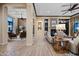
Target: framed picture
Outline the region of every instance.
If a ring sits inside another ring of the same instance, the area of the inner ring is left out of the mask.
[[[56,29],[57,19],[58,18],[51,18],[50,21],[50,25],[52,29]]]

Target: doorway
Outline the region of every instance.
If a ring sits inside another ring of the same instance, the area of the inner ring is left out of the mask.
[[[21,38],[26,38],[26,18],[18,18],[17,21],[17,27],[16,31],[17,35]]]
[[[36,26],[35,24],[36,28],[36,38],[38,42],[41,41],[41,43],[44,38],[44,24],[43,20],[39,20],[37,21],[36,22]]]
[[[23,8],[23,6],[25,6],[25,4],[16,4],[16,6],[14,4],[10,4],[14,6],[7,6],[8,9],[7,14],[9,16],[7,17],[9,21],[8,21],[8,35],[10,40],[26,40],[26,19],[27,19],[27,15],[26,12],[28,12],[26,11],[26,7]],[[8,7],[11,7],[11,8],[8,8]],[[19,5],[20,5],[20,6]],[[16,7],[17,6],[17,7]],[[18,8],[19,7],[19,8]]]

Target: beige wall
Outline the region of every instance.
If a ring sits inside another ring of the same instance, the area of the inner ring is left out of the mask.
[[[4,45],[8,43],[8,32],[7,34],[8,30],[8,24],[7,20],[8,12],[7,14],[8,8],[8,7],[11,8],[11,7],[18,8],[16,7],[21,8],[21,7],[24,8],[26,7],[26,4],[18,4],[14,3],[16,4],[0,4],[0,45]],[[16,17],[15,20],[17,20]],[[17,23],[17,21],[14,22]],[[25,5],[25,6],[24,7],[24,5]],[[16,25],[15,24],[15,26],[16,26]],[[15,30],[15,29],[14,28],[14,30]]]
[[[25,26],[26,24],[26,19],[22,20],[23,19],[18,19],[19,23],[18,25],[22,26],[20,25]]]
[[[13,28],[13,32],[16,33],[17,23],[17,18],[15,16],[14,21]]]
[[[30,4],[25,4],[25,7],[27,6],[26,11],[27,9],[27,17],[26,15],[27,19],[26,24],[27,29],[26,30],[27,32],[26,45],[32,45],[33,43],[33,18],[35,20],[36,19],[34,13],[34,11],[33,4],[29,3]],[[3,8],[3,7],[0,9],[1,11],[0,15],[1,13],[1,20],[0,31],[1,29],[0,38],[0,44],[7,44],[8,40],[8,35],[7,30],[8,32],[8,25],[7,27],[8,23],[7,25],[7,20],[4,20],[8,18],[6,17],[9,16],[5,14],[7,14]],[[18,7],[19,8],[24,6],[24,5],[22,6],[23,5],[13,4],[5,4],[4,6],[11,8],[12,7],[16,7],[14,8]],[[18,19],[14,19],[16,20]],[[18,6],[17,7],[17,5],[18,5]],[[15,22],[16,22],[17,21],[15,21]]]
[[[0,45],[2,42],[2,28],[1,30],[2,24],[1,25],[2,22],[2,6],[0,6]]]
[[[0,35],[0,45],[4,45],[7,44],[8,39],[7,30],[8,26],[7,28],[7,19],[6,21],[7,17],[7,8],[3,5],[1,6],[0,7],[0,32],[1,30]]]
[[[26,41],[26,45],[32,45],[34,41],[33,32],[33,25],[35,26],[35,37],[36,39],[40,38],[40,39],[44,38],[44,19],[48,19],[48,23],[49,21],[48,26],[48,30],[50,33],[50,18],[54,18],[61,19],[59,18],[63,19],[67,19],[69,17],[36,17],[35,14],[34,10],[33,5],[32,3],[27,3],[29,4],[24,4],[26,7],[27,11],[27,15],[26,26],[27,36]],[[1,39],[0,40],[1,43],[3,39],[5,41],[6,41],[5,38],[2,37],[6,36],[6,39],[8,39],[7,36],[7,30],[5,30],[2,29],[8,29],[5,27],[7,27],[6,24],[7,22],[5,20],[1,20],[1,21],[0,25],[1,23],[0,28],[3,28],[1,29],[0,30],[2,34],[0,34],[0,38],[3,38]],[[39,32],[38,28],[38,22],[42,22],[42,28]],[[11,6],[16,7],[17,4],[13,5],[8,4],[7,7],[8,5],[10,9]],[[0,18],[4,18],[4,14],[3,15],[1,14],[2,12],[2,7],[0,10],[0,15],[2,15],[3,17]],[[15,23],[17,23],[17,18],[15,18]],[[21,6],[19,5],[17,6],[22,7],[22,4]],[[34,19],[34,23],[33,23],[33,19]],[[3,30],[3,32],[1,31]],[[5,18],[6,18],[6,17],[5,16]],[[3,24],[5,25],[2,25]],[[15,24],[15,26],[16,26],[16,25]],[[4,36],[4,34],[5,34],[5,35]]]
[[[36,40],[39,40],[44,38],[44,19],[41,17],[37,17],[35,21],[35,36]],[[41,30],[38,30],[38,22],[41,22]]]
[[[32,3],[28,3],[27,6],[27,17],[26,26],[27,36],[26,41],[26,45],[31,46],[29,45],[33,45],[34,40],[33,33],[33,18],[35,20],[36,19],[35,16],[33,5]]]
[[[42,24],[42,29],[41,34],[42,32],[42,38],[44,38],[44,31],[45,33],[44,28],[44,19],[48,19],[48,31],[50,32],[51,27],[50,24],[51,19],[50,21],[51,18],[56,18],[57,20],[60,19],[70,19],[70,17],[37,17],[35,21],[35,34],[37,38],[37,40],[40,35],[37,33],[39,32],[38,29],[38,22],[41,21],[42,21],[43,25]],[[70,27],[69,29],[69,37],[70,35]],[[69,26],[70,26],[70,25],[69,24]]]

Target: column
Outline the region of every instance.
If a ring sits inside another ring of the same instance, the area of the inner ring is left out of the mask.
[[[28,3],[27,6],[27,14],[26,27],[26,32],[27,32],[26,36],[27,34],[26,39],[26,44],[27,46],[31,46],[33,43],[33,11],[34,13],[33,9],[33,5],[30,3]]]
[[[6,7],[2,5],[0,8],[0,45],[4,45],[7,44],[8,40],[8,33],[7,32],[8,26],[7,22],[8,24],[7,19],[7,8]]]

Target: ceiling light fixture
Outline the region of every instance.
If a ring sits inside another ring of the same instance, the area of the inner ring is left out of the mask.
[[[24,19],[22,16],[22,8],[21,10],[21,20],[25,20]]]

